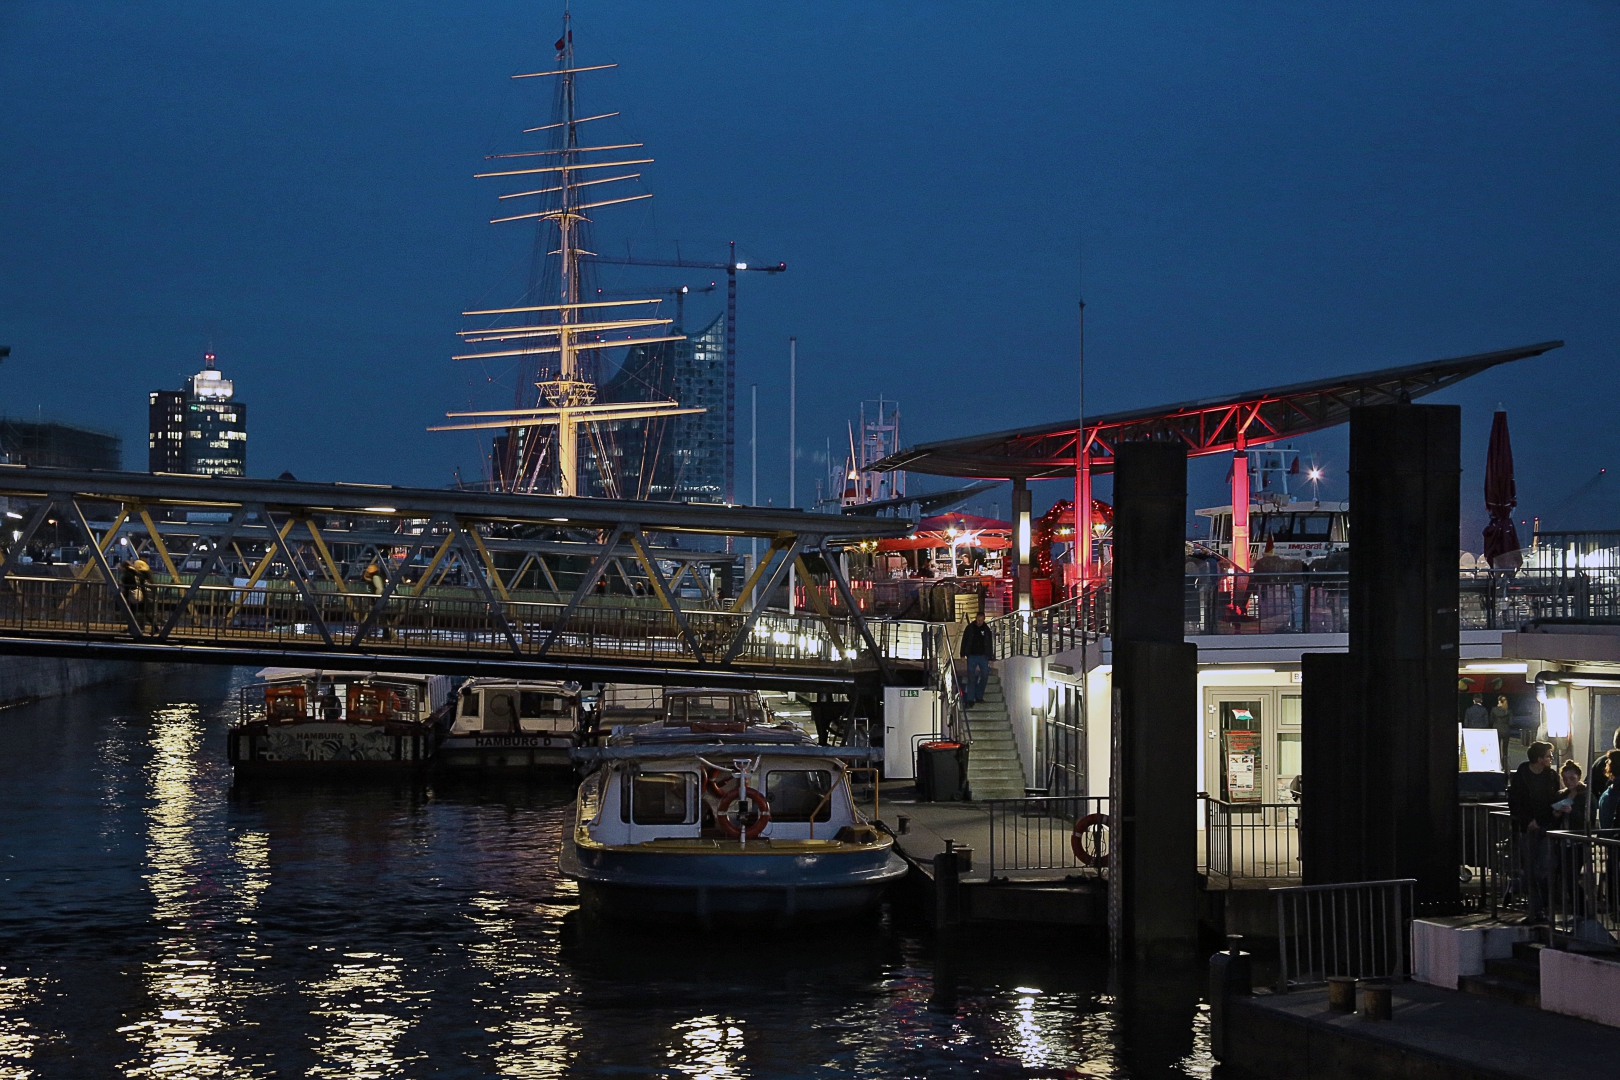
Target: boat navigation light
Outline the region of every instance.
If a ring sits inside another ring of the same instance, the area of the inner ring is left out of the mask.
[[[739,271],[748,270],[748,264],[744,262],[737,262],[734,268]]]
[[[1309,480],[1314,482],[1322,480],[1322,470],[1318,468],[1313,468],[1308,471],[1307,476]]]

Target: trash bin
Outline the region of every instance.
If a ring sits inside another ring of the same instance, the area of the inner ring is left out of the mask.
[[[918,748],[917,783],[919,796],[925,801],[963,801],[967,779],[967,746],[953,741],[923,742]]]

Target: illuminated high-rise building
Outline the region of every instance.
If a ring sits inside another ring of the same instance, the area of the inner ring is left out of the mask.
[[[206,353],[204,369],[193,376],[186,388],[173,391],[160,390],[149,393],[149,471],[224,476],[245,476],[247,440],[245,403],[234,400],[234,385],[215,368],[215,354]]]

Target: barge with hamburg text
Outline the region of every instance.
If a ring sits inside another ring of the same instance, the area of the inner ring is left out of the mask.
[[[421,676],[295,668],[265,668],[258,673],[259,681],[241,688],[238,719],[228,733],[228,757],[238,773],[274,774],[318,770],[409,770],[425,765],[434,750],[437,722],[451,709],[454,680],[444,675]]]

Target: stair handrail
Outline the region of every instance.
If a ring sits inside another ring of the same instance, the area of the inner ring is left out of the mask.
[[[949,632],[950,624],[936,624],[931,630],[930,666],[929,671],[930,687],[938,692],[942,715],[942,735],[969,747],[972,743],[972,732],[955,667],[955,657]]]
[[[1046,607],[1031,611],[1014,611],[987,621],[992,631],[995,659],[1002,660],[1017,656],[1038,658],[1078,648],[1083,640],[1095,644],[1107,631],[1111,589],[1105,581],[1087,586],[1083,596],[1074,596]]]

